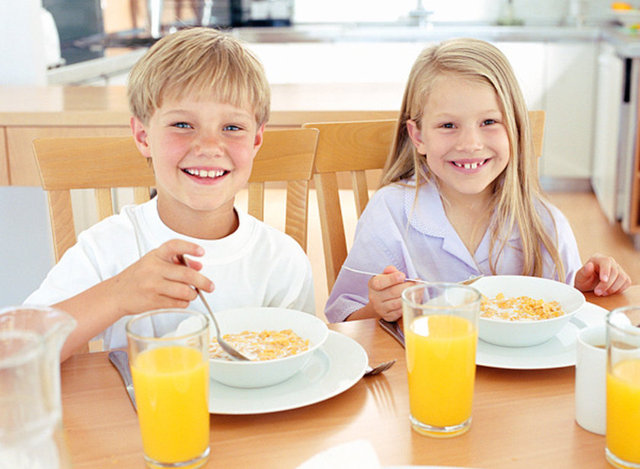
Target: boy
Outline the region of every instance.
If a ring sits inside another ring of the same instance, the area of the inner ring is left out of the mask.
[[[63,347],[62,360],[93,337],[101,335],[106,349],[126,346],[125,326],[128,316],[157,308],[191,308],[205,311],[192,287],[197,287],[206,293],[214,311],[245,306],[275,306],[315,312],[310,263],[295,240],[233,207],[235,194],[244,187],[250,175],[254,158],[260,146],[269,112],[270,91],[260,62],[231,36],[206,28],[194,28],[169,35],[157,42],[133,68],[129,77],[128,92],[133,137],[141,153],[152,162],[156,178],[157,197],[142,205],[125,207],[120,214],[104,220],[79,235],[77,244],[68,250],[38,289],[24,303],[50,304],[73,315],[79,323]],[[190,256],[188,268],[180,264],[177,255]]]

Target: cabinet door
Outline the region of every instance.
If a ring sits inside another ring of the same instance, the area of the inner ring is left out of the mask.
[[[544,153],[541,163],[541,175],[559,178],[590,178],[592,163],[594,102],[595,98],[595,74],[597,59],[597,43],[548,43],[545,79],[546,94],[545,99],[546,116]]]
[[[610,222],[616,221],[616,197],[618,182],[618,149],[620,134],[620,118],[623,89],[623,60],[616,55],[613,46],[603,43],[598,59],[597,86],[594,126],[593,167],[591,181],[595,194],[603,211]]]
[[[9,181],[10,185],[27,186],[40,186],[40,180],[36,162],[32,150],[32,141],[37,138],[54,137],[126,136],[131,134],[130,128],[126,126],[118,127],[13,127],[7,128],[7,140]],[[0,178],[3,176],[0,171]]]
[[[509,61],[513,69],[529,110],[546,110],[544,100],[545,94],[544,83],[544,75],[546,55],[546,47],[544,42],[495,42],[494,45],[502,51]]]

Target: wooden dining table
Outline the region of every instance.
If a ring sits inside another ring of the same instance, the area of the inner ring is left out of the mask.
[[[605,458],[605,437],[583,429],[575,423],[574,366],[549,369],[523,370],[477,367],[471,428],[466,434],[448,439],[437,439],[419,435],[410,426],[405,350],[372,319],[329,325],[331,329],[355,339],[366,351],[372,364],[393,359],[398,362],[383,374],[363,378],[344,392],[316,404],[284,411],[253,415],[210,415],[210,457],[206,468],[294,468],[318,453],[335,445],[360,439],[368,440],[375,450],[382,466],[420,465],[429,466],[459,466],[481,468],[610,468]],[[64,433],[74,468],[144,468],[142,443],[137,418],[118,373],[108,360],[107,352],[76,354],[62,364],[61,379]],[[633,286],[622,294],[601,298],[588,294],[586,300],[608,310],[628,304],[640,304],[640,286]]]

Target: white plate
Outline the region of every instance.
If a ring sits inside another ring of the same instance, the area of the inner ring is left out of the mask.
[[[368,363],[368,356],[360,344],[348,337],[330,330],[325,344],[315,352],[305,367],[288,380],[272,386],[252,389],[244,389],[226,386],[213,380],[210,380],[209,413],[234,415],[267,413],[293,409],[313,404],[333,397],[348,389],[361,379]]]
[[[490,344],[479,339],[476,360],[477,365],[496,368],[513,369],[543,369],[567,367],[575,365],[576,357],[575,347],[579,328],[574,322],[570,322],[552,339],[540,345],[528,347],[503,347]],[[576,314],[575,318],[588,326],[600,324],[604,324],[607,311],[603,308],[587,302]]]

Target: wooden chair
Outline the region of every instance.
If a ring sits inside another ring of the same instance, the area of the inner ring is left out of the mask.
[[[133,186],[136,204],[148,201],[150,192],[155,183],[153,171],[147,161],[138,151],[131,137],[78,138],[48,138],[34,140],[33,147],[39,170],[43,189],[47,191],[56,262],[76,241],[70,191],[74,189],[94,189],[99,221],[114,213],[112,189]],[[308,188],[312,173],[318,131],[310,129],[270,130],[265,131],[263,144],[256,157],[249,183],[249,197],[248,212],[257,218],[263,219],[264,189],[266,181],[287,181],[287,191],[285,232],[291,235],[305,250],[307,237]]]
[[[357,218],[361,215],[369,199],[369,190],[378,187],[369,187],[365,171],[383,169],[392,144],[397,119],[342,122],[306,123],[301,127],[318,129],[320,133],[316,153],[314,172],[314,181],[317,194],[328,290],[330,292],[347,255],[347,247],[344,224],[340,203],[338,174],[346,172],[351,174],[351,181],[355,201]],[[530,111],[529,114],[536,156],[540,156],[542,152],[545,111]]]

